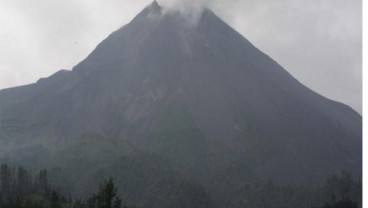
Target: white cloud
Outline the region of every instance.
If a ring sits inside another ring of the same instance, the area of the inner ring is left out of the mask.
[[[22,84],[20,75],[12,66],[6,65],[0,65],[0,89],[2,88],[16,86]]]

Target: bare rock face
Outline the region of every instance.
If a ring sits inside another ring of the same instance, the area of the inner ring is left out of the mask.
[[[209,10],[204,10],[195,23],[178,12],[164,12],[156,2],[145,9],[128,24],[113,33],[101,43],[89,56],[70,71],[61,71],[34,84],[0,91],[0,141],[10,149],[25,148],[40,144],[48,148],[48,154],[57,155],[82,138],[88,143],[84,135],[90,132],[121,145],[110,161],[120,157],[119,151],[129,152],[126,147],[143,154],[154,154],[168,162],[173,170],[189,180],[197,182],[215,195],[253,177],[272,180],[285,184],[300,184],[319,183],[334,171],[345,169],[356,178],[361,178],[362,162],[362,117],[346,105],[327,99],[304,86],[273,60],[258,49]],[[5,154],[10,154],[4,149],[0,149]]]

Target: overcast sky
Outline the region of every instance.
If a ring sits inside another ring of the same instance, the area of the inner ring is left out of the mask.
[[[349,105],[359,112],[362,112],[362,60],[361,55],[362,35],[361,0],[211,0],[196,1],[186,0],[159,0],[158,3],[179,7],[188,7],[201,4],[211,7],[217,14],[249,40],[257,47],[273,58],[301,82],[326,97],[337,100]],[[0,0],[0,89],[36,82],[41,77],[46,77],[61,69],[70,69],[88,55],[96,46],[100,42],[112,32],[128,22],[153,0],[13,0]]]

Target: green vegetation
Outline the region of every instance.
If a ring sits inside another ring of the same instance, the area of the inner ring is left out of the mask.
[[[168,176],[160,180],[152,181],[149,190],[140,189],[142,198],[136,200],[141,207],[196,208],[224,207],[222,206],[252,208],[359,208],[362,204],[362,186],[360,181],[354,181],[347,172],[341,172],[331,176],[322,187],[303,187],[279,186],[270,181],[266,182],[250,180],[236,193],[235,193],[230,201],[212,200],[203,188],[199,184],[188,182],[184,178]],[[16,168],[3,164],[0,169],[0,208],[133,208],[136,206],[127,206],[119,196],[117,187],[112,179],[105,180],[99,187],[96,193],[84,200],[81,198],[70,196],[69,192],[50,184],[47,170],[41,170],[33,179],[31,173],[22,167]],[[148,180],[150,174],[155,174],[149,171],[146,178],[141,178],[141,180]],[[126,175],[122,172],[120,173],[129,179],[134,175]],[[132,180],[139,186],[139,180]]]
[[[362,191],[361,182],[353,180],[347,172],[340,172],[329,177],[324,185],[320,187],[309,187],[301,186],[297,187],[285,186],[281,186],[277,185],[272,182],[251,181],[245,185],[241,191],[241,197],[239,201],[239,207],[258,208],[293,208],[297,207],[302,208],[315,208],[319,207],[328,208],[357,208],[362,206]]]
[[[337,202],[331,203],[326,203],[324,207],[322,208],[357,208],[359,207],[357,203],[352,201],[353,200],[342,200]]]
[[[56,189],[48,183],[48,174],[47,170],[41,170],[34,180],[32,178],[30,172],[21,167],[16,170],[12,167],[2,163],[0,171],[0,207],[3,208],[134,208],[134,206],[129,206],[125,205],[117,194],[117,188],[111,178],[100,185],[97,193],[92,195],[86,202],[81,199],[76,200],[73,203],[71,196],[65,197],[65,195],[61,194],[61,191]]]

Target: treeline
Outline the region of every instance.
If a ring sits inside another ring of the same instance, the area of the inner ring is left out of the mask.
[[[240,207],[257,208],[296,208],[294,207],[305,208],[358,208],[362,206],[362,182],[353,180],[351,176],[346,172],[339,172],[328,178],[323,186],[319,187],[307,187],[303,186],[295,187],[277,185],[272,182],[251,181],[245,185],[241,191],[241,195],[242,196]]]
[[[302,208],[358,208],[362,206],[362,185],[361,181],[354,181],[347,172],[341,172],[330,177],[322,187],[297,187],[281,186],[270,182],[254,181],[250,181],[243,186],[239,191],[238,195],[233,198],[231,207],[258,208],[293,208],[297,207]],[[22,167],[16,168],[3,164],[0,170],[0,208],[133,208],[136,206],[126,206],[117,193],[117,188],[111,178],[100,185],[96,193],[86,200],[80,199],[76,199],[49,184],[47,170],[42,170],[34,176],[28,171]],[[186,199],[178,204],[185,203]]]
[[[17,168],[2,164],[0,170],[0,208],[133,208],[136,206],[128,206],[123,203],[120,197],[117,196],[117,188],[111,178],[100,185],[100,186],[96,193],[92,195],[89,199],[85,201],[81,199],[73,200],[71,196],[63,194],[48,183],[47,170],[42,170],[34,177],[32,177],[31,173],[22,167]]]

